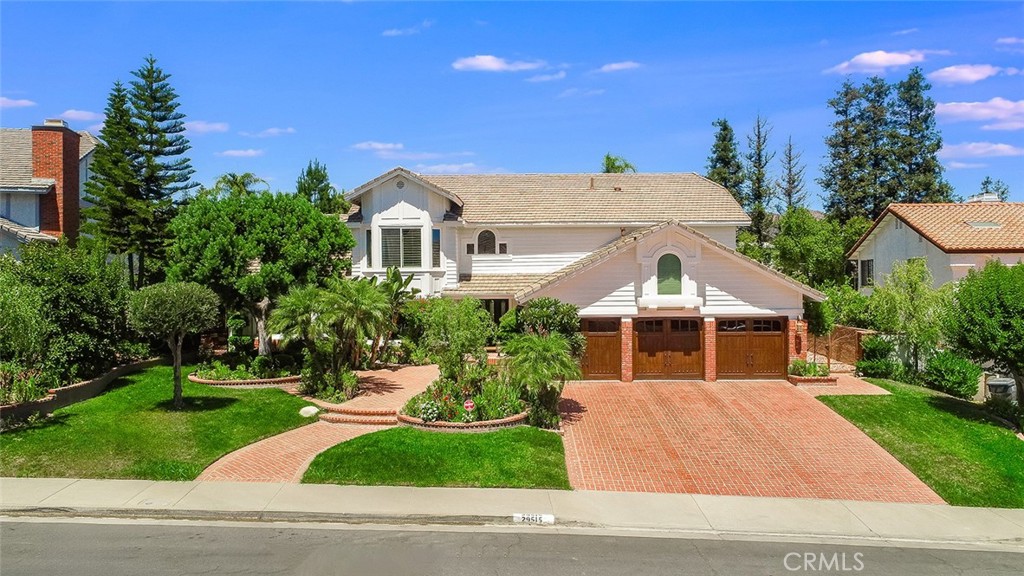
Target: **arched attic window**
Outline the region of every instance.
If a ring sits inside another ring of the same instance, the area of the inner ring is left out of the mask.
[[[479,233],[477,240],[478,247],[477,254],[496,254],[496,236],[491,230],[484,230]]]
[[[657,293],[660,295],[681,295],[682,291],[681,275],[681,261],[675,254],[665,254],[659,258],[657,266]]]

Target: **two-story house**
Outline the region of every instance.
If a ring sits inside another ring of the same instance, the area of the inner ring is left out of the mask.
[[[64,235],[73,241],[79,234],[80,216],[79,211],[85,183],[90,177],[89,168],[97,141],[90,133],[72,131],[63,120],[49,118],[41,125],[26,129],[0,128],[0,253],[12,252],[17,256],[18,245],[34,240],[52,242]]]
[[[847,254],[858,289],[863,293],[870,293],[875,285],[881,285],[895,264],[914,259],[924,259],[933,278],[934,287],[962,279],[971,270],[980,268],[993,258],[1011,266],[1024,260],[1024,203],[999,202],[997,198],[980,196],[966,203],[890,204]]]
[[[735,252],[736,227],[749,225],[749,218],[725,188],[693,173],[641,174],[537,174],[425,175],[398,167],[354,189],[347,197],[354,203],[346,219],[358,243],[353,252],[353,274],[360,276],[381,276],[390,265],[415,276],[414,284],[425,295],[472,296],[481,299],[497,321],[508,309],[545,295],[579,306],[588,345],[583,371],[590,380],[783,378],[790,358],[804,356],[803,299],[823,300],[822,293]]]

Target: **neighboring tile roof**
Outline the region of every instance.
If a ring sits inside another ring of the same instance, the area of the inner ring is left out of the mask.
[[[750,219],[725,188],[695,173],[642,173],[600,174],[511,174],[417,175],[423,180],[452,193],[464,202],[462,219],[471,224],[536,223],[653,223],[669,219],[691,222],[724,222],[747,223]]]
[[[57,242],[57,238],[37,231],[31,228],[20,225],[6,218],[0,217],[0,231],[12,234],[22,242],[28,242],[34,240],[38,240],[48,242]]]
[[[545,276],[544,274],[504,274],[500,275],[473,275],[464,279],[460,278],[459,287],[455,289],[445,290],[444,294],[455,295],[493,295],[504,294],[511,295],[528,286],[535,283]]]
[[[10,128],[0,128],[0,186],[7,188],[14,188],[35,191],[45,191],[55,184],[55,180],[47,178],[33,178],[32,173],[32,129]],[[81,136],[79,150],[79,160],[83,158],[95,149],[99,142],[93,135],[85,131],[78,131]]]
[[[849,255],[854,254],[888,214],[892,214],[941,249],[947,253],[998,252],[1024,252],[1024,203],[996,202],[977,202],[961,204],[890,204],[870,228],[850,251]]]
[[[677,226],[713,247],[723,251],[778,278],[804,294],[816,300],[825,300],[824,294],[736,251],[687,225],[677,220],[671,220],[638,230],[617,239],[574,262],[532,283],[515,293],[516,299],[521,302],[536,292],[604,261],[649,236],[669,226]]]

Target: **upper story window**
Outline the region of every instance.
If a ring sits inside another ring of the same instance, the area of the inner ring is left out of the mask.
[[[432,229],[431,244],[431,257],[432,261],[431,266],[436,269],[441,267],[441,230],[436,228]]]
[[[381,249],[382,267],[409,267],[416,268],[422,266],[421,236],[421,228],[381,228]]]
[[[682,295],[681,270],[681,262],[677,255],[671,254],[665,254],[659,258],[657,266],[657,293],[660,295]]]
[[[860,260],[860,287],[866,287],[874,284],[873,260]]]
[[[482,230],[477,237],[477,254],[496,254],[496,236],[491,230]]]

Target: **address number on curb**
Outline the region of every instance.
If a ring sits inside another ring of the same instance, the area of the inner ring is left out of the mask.
[[[545,524],[549,525],[555,523],[554,515],[550,514],[525,514],[517,513],[512,515],[514,523]]]

